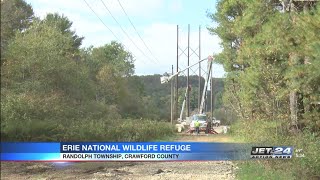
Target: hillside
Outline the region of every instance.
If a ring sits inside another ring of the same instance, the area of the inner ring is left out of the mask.
[[[163,84],[160,83],[160,79],[161,75],[155,74],[156,75],[133,76],[129,82],[135,82],[140,81],[138,83],[143,93],[145,100],[147,100],[149,104],[149,110],[159,115],[158,119],[170,119],[170,109],[171,105],[170,102],[171,88],[171,83]],[[191,111],[195,110],[198,106],[198,76],[190,76],[189,81],[191,85],[190,100],[190,105]],[[214,91],[214,109],[220,108],[222,105],[222,100],[221,100],[223,89],[223,78],[214,78],[213,93]],[[187,84],[187,76],[179,76],[179,86],[178,84],[179,92],[179,112],[181,107],[185,91],[185,88]],[[201,92],[202,92],[205,80],[201,77]],[[209,111],[210,109],[210,100],[209,98],[206,102]],[[207,94],[210,99],[210,90]],[[131,80],[135,78],[135,81]]]

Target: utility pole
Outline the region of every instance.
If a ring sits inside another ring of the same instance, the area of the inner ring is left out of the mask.
[[[173,124],[174,114],[174,86],[173,88],[174,85],[172,80],[171,82],[171,124]],[[172,76],[173,74],[173,64],[172,66]]]
[[[213,87],[213,64],[211,64],[211,86],[210,84],[211,88],[211,115],[213,118],[213,114],[214,102]]]
[[[177,52],[176,67],[176,72],[180,71],[179,70],[179,27],[177,24]],[[178,76],[176,76],[176,85],[175,100],[175,111],[176,113],[174,114],[178,115]]]
[[[177,25],[177,47],[176,51],[177,55],[176,60],[176,72],[179,72],[180,68],[179,67],[179,58],[181,62],[181,60],[180,56],[183,55],[188,58],[187,59],[187,63],[189,67],[190,63],[190,57],[194,54],[198,57],[200,62],[201,58],[200,53],[201,50],[200,45],[201,42],[200,37],[200,25],[199,28],[199,53],[196,48],[195,50],[190,47],[190,24],[188,24],[188,43],[186,48],[185,49],[180,47],[179,40],[179,25]],[[173,78],[176,78],[175,85],[175,93],[174,91],[175,97],[175,101],[174,118],[178,115],[178,111],[179,89],[178,74],[177,76]],[[191,112],[190,101],[190,93],[191,92],[187,91],[185,97],[185,101],[186,111],[184,111],[187,117],[190,116]],[[191,88],[190,80],[190,69],[185,69],[188,71],[183,75],[187,76],[187,90]],[[199,66],[199,86],[201,86],[201,73],[202,69],[200,64]],[[199,87],[199,107],[202,106],[201,103],[201,87]],[[191,71],[195,73],[196,74],[198,74],[198,73],[194,71],[191,68]]]
[[[207,92],[209,91],[205,90],[205,96],[204,105],[205,113],[209,112],[208,111],[208,101],[207,103],[208,97],[208,93]]]
[[[200,109],[201,99],[201,63],[199,63],[199,75],[198,88],[199,86],[198,95],[198,109]],[[199,26],[199,53],[198,58],[199,56],[199,62],[201,59],[201,26]]]
[[[188,24],[188,65],[189,67],[190,53],[190,24]],[[188,90],[187,93],[187,117],[191,116],[190,115],[190,94],[189,89]],[[190,84],[189,83],[189,68],[187,71],[187,89],[188,87],[189,88]]]

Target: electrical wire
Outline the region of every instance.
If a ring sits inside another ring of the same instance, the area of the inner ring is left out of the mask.
[[[155,60],[156,59],[159,63],[159,61],[154,55],[150,49],[146,44],[145,42],[137,30],[133,23],[129,17],[129,16],[126,12],[124,8],[120,2],[120,0],[117,0],[120,6],[127,17],[129,21],[133,27],[135,31],[138,35],[140,39],[148,50]]]
[[[148,57],[136,44],[130,37],[127,33],[122,27],[120,24],[113,15],[109,9],[103,1],[104,0],[101,0],[102,3],[109,13],[114,20],[119,26],[123,32],[132,43],[146,58],[147,56],[147,59],[152,59]]]
[[[121,41],[116,35],[104,22],[99,16],[88,3],[86,0],[83,0],[85,3],[96,16],[101,22],[113,35],[120,43]],[[122,43],[122,44],[126,50],[127,49],[129,52],[129,49],[126,45]],[[135,58],[134,54],[131,55]],[[142,58],[141,60],[146,63]]]

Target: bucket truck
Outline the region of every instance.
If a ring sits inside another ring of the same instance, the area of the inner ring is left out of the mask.
[[[210,79],[210,77],[212,69],[213,58],[214,57],[210,56],[208,58],[201,60],[195,64],[192,65],[170,76],[165,76],[161,77],[161,84],[169,82],[173,78],[178,75],[182,72],[201,62],[205,60],[208,60],[208,66],[207,64],[208,71],[205,82],[203,92],[200,106],[199,111],[199,113],[194,115],[191,117],[186,117],[186,121],[183,121],[183,116],[186,99],[187,93],[189,89],[189,87],[186,88],[185,96],[182,106],[180,116],[178,120],[178,122],[182,123],[181,125],[183,126],[190,125],[189,132],[191,133],[195,131],[194,124],[194,122],[198,120],[200,123],[200,131],[204,131],[206,130],[207,122],[206,124],[207,117],[205,113],[204,115],[204,109],[206,92],[208,87],[208,82]]]
[[[201,122],[200,123],[200,132],[202,131],[206,131],[207,129],[207,116],[204,112],[205,100],[206,95],[209,82],[212,71],[212,68],[213,58],[209,58],[211,59],[208,59],[207,70],[208,72],[206,77],[203,91],[202,96],[201,102],[198,114],[194,114],[192,117],[192,119],[190,125],[189,132],[192,133],[196,130],[195,129],[194,123],[197,121]],[[211,132],[211,129],[210,130]]]

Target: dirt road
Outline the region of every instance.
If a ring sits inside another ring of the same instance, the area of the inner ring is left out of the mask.
[[[173,179],[177,180],[182,179],[197,179],[230,180],[235,179],[234,172],[236,168],[232,162],[224,161],[213,161],[209,162],[130,162],[120,163],[110,162],[88,163],[62,164],[38,163],[1,163],[1,180],[8,179],[41,179],[45,180],[54,179],[90,179],[94,180],[107,179],[127,179],[125,180],[134,179],[144,180],[163,179]],[[228,136],[222,135],[198,136],[184,135],[180,135],[177,140],[178,141],[216,142],[230,142],[231,140]]]

